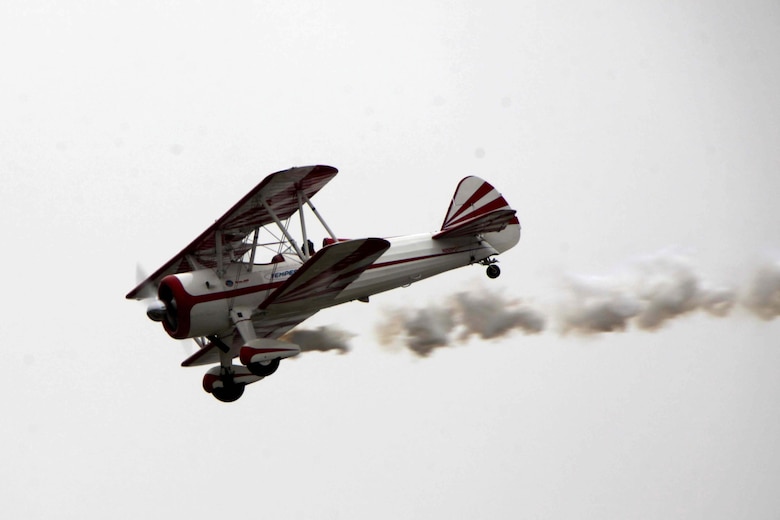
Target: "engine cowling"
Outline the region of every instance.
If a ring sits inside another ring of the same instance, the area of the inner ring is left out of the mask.
[[[210,272],[192,272],[166,276],[161,282],[158,289],[158,299],[164,306],[164,311],[161,315],[164,328],[169,335],[176,339],[181,339],[206,336],[223,331],[231,326],[227,299],[222,295],[209,288],[218,286],[217,280],[210,280]]]

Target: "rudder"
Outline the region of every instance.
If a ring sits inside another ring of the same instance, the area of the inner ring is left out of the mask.
[[[515,211],[498,191],[489,183],[478,177],[470,176],[461,180],[452,199],[440,231],[433,235],[433,239],[445,239],[480,236],[494,247],[498,252],[502,252],[516,245],[520,237],[520,224]]]
[[[488,214],[497,210],[512,209],[504,198],[491,184],[476,176],[470,176],[461,180],[454,194],[441,228],[444,231],[465,222]]]

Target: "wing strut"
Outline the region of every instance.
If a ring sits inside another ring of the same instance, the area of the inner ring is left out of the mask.
[[[295,250],[300,259],[305,262],[306,258],[303,252],[300,248],[295,240],[290,234],[274,211],[269,207],[265,200],[262,200],[261,202],[264,208],[268,213],[274,221],[290,243]]]
[[[303,198],[314,214],[328,233],[333,240],[338,240],[335,234],[332,230],[327,224],[322,217],[316,208],[314,207],[309,198],[304,192],[298,192]]]
[[[250,254],[250,259],[249,261],[248,268],[250,271],[253,265],[254,265],[254,261],[258,244],[259,227],[254,230],[253,242]]]
[[[303,245],[304,261],[308,260],[311,256],[312,252],[310,250],[306,228],[305,223],[304,214],[302,204],[302,193],[301,189],[296,191],[297,196],[298,210],[302,235]]]
[[[216,257],[217,265],[217,277],[222,278],[225,273],[223,255],[223,250],[222,229],[216,229],[214,238],[215,242]]]

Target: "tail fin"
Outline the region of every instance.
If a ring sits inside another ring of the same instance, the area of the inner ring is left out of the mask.
[[[440,231],[433,236],[434,239],[453,238],[457,237],[481,235],[488,233],[497,233],[512,225],[514,230],[512,234],[517,237],[507,237],[511,243],[506,249],[516,244],[519,239],[519,221],[516,216],[516,211],[512,209],[502,195],[489,183],[477,177],[471,176],[465,178],[459,183],[449,207]]]

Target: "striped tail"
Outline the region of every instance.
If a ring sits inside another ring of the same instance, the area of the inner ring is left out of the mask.
[[[517,226],[517,239],[519,239],[519,221],[516,216],[516,211],[512,209],[502,195],[489,183],[477,177],[471,176],[465,178],[459,183],[449,207],[441,229],[433,238],[438,239],[480,235],[502,232],[508,226]]]

